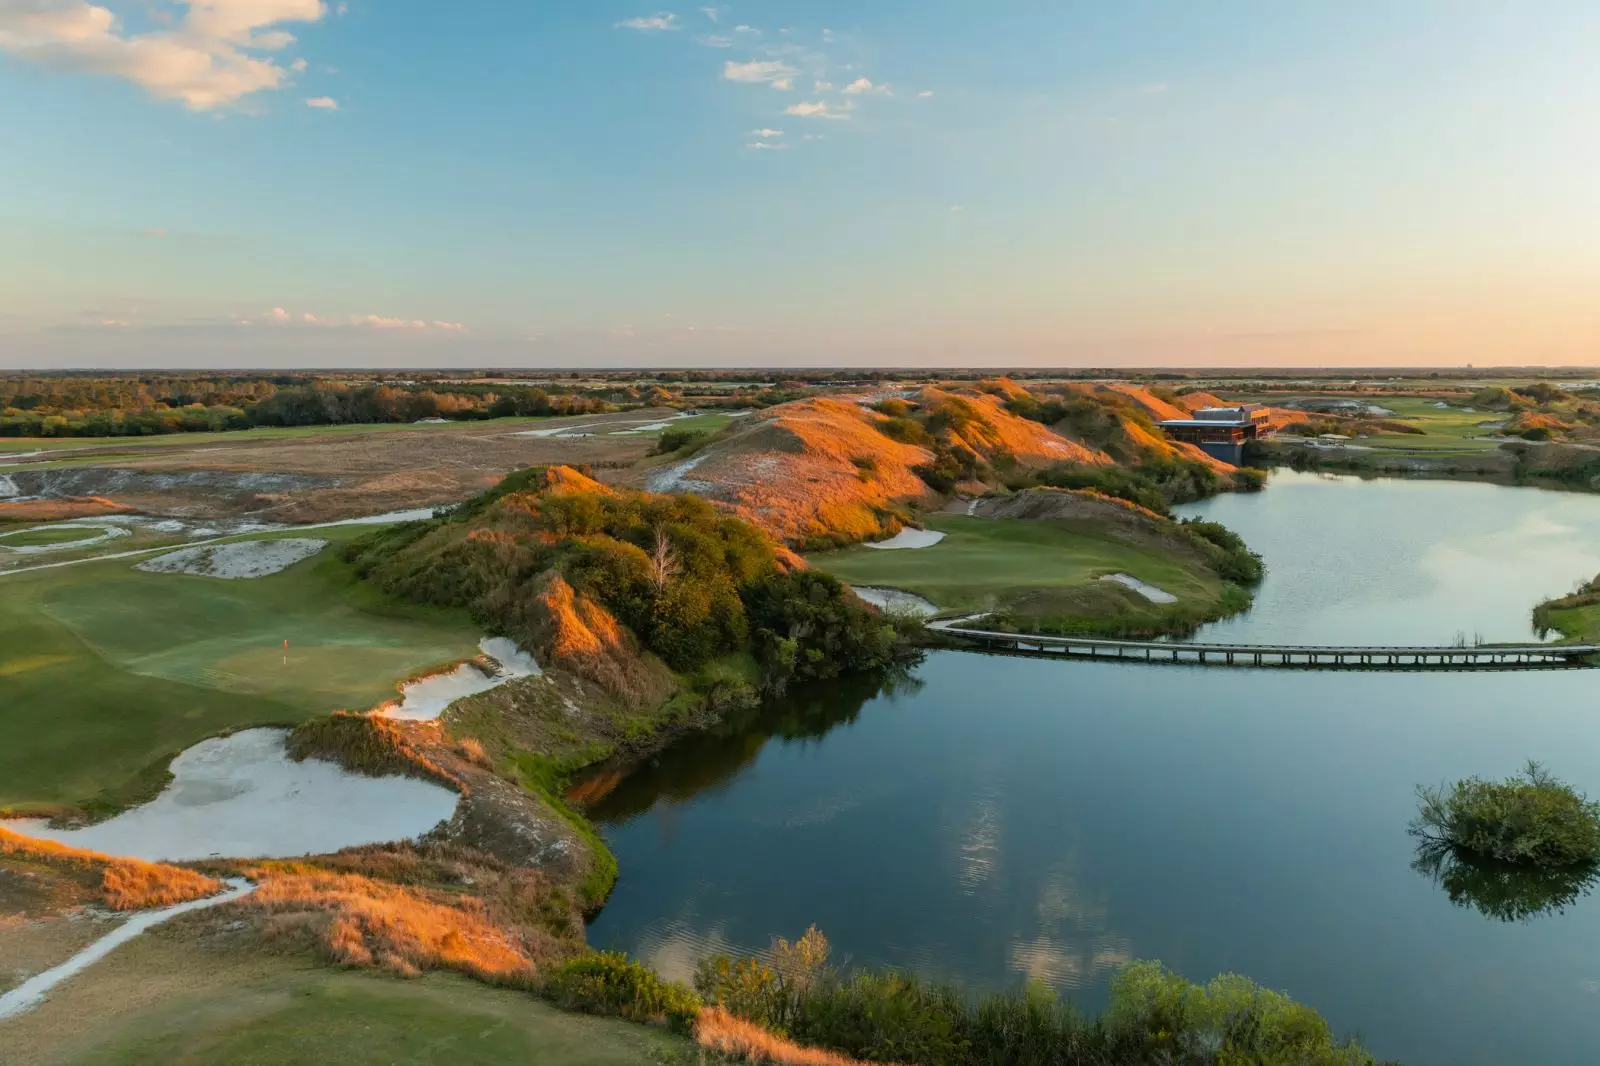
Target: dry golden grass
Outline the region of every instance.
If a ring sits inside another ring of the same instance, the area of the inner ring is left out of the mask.
[[[718,1054],[736,1056],[748,1062],[789,1066],[867,1066],[861,1061],[832,1051],[801,1046],[756,1024],[737,1017],[720,1008],[706,1006],[698,1016],[694,1036],[699,1045]]]
[[[479,766],[489,766],[489,760],[483,745],[478,739],[471,737],[459,738],[456,744],[457,753],[469,762]]]
[[[548,667],[567,669],[638,706],[664,699],[673,686],[671,676],[659,662],[646,656],[631,633],[605,608],[587,596],[576,592],[560,574],[551,570],[533,600],[530,620],[535,639],[533,649],[539,662]]]
[[[0,858],[16,858],[60,868],[100,875],[99,891],[106,905],[113,910],[123,911],[169,906],[212,895],[225,888],[221,882],[188,869],[130,858],[122,858],[74,848],[53,841],[33,840],[0,827]]]
[[[451,768],[440,763],[431,753],[441,750],[441,725],[437,722],[410,722],[388,718],[381,715],[337,711],[325,718],[311,720],[295,728],[287,738],[286,749],[291,758],[298,760],[315,757],[332,761],[353,772],[369,776],[404,775],[432,781],[461,792],[469,791],[466,781]]]
[[[1157,397],[1143,387],[1129,383],[1111,383],[1103,386],[1105,389],[1119,393],[1131,400],[1153,418],[1157,420],[1182,420],[1189,416],[1190,411],[1198,408],[1181,408]]]
[[[997,396],[967,391],[955,393],[929,388],[922,391],[918,398],[923,412],[933,414],[943,407],[962,408],[969,418],[952,433],[953,443],[961,444],[987,461],[1002,455],[1009,455],[1025,465],[1036,466],[1065,461],[1094,465],[1110,464],[1113,460],[1104,453],[1062,436],[1043,424],[1011,414]]]
[[[424,889],[403,886],[357,874],[332,871],[306,864],[273,863],[247,869],[247,874],[261,883],[245,903],[268,913],[267,935],[296,939],[309,937],[335,962],[349,966],[376,967],[409,977],[427,969],[449,969],[486,981],[504,982],[534,974],[534,961],[521,949],[514,934],[492,921],[483,900],[469,895],[440,900]]]
[[[100,497],[78,497],[69,499],[50,499],[0,503],[0,521],[31,522],[46,522],[129,512],[131,508]]]

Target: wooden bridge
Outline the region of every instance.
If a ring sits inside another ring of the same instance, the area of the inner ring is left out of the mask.
[[[1600,655],[1600,644],[1485,645],[1470,647],[1344,646],[1217,644],[1106,639],[1010,633],[937,624],[933,628],[995,650],[1015,654],[1064,658],[1219,666],[1367,670],[1518,670],[1590,667],[1589,657]]]

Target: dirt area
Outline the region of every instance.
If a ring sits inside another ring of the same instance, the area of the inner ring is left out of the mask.
[[[563,463],[611,470],[628,466],[645,456],[655,443],[649,435],[621,432],[671,419],[678,412],[664,408],[571,419],[375,428],[355,431],[343,426],[286,438],[229,440],[227,434],[204,434],[156,448],[108,450],[103,461],[72,451],[59,453],[65,462],[17,468],[7,474],[24,500],[0,504],[0,522],[37,518],[41,505],[64,510],[63,517],[121,507],[159,515],[226,518],[247,515],[264,522],[307,523],[454,503],[495,484],[510,471],[536,464]],[[524,436],[530,427],[556,427],[580,424],[588,436]]]

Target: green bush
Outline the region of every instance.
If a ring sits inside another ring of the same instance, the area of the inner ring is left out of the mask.
[[[1265,572],[1264,562],[1258,554],[1250,550],[1242,538],[1222,524],[1198,519],[1186,519],[1180,523],[1179,530],[1193,540],[1209,546],[1214,550],[1207,553],[1210,568],[1226,581],[1242,585],[1254,585],[1261,581]]]
[[[647,1023],[665,1022],[675,1032],[690,1033],[702,1003],[692,990],[680,983],[666,981],[648,967],[618,952],[588,952],[561,965],[546,977],[545,992],[558,1005],[566,1009],[601,1015],[612,1015]]]
[[[1600,806],[1549,774],[1538,762],[1529,761],[1522,773],[1497,783],[1474,777],[1457,782],[1454,786],[1418,787],[1421,808],[1409,831],[1422,841],[1443,844],[1477,856],[1513,864],[1554,867],[1600,862]]]
[[[665,455],[682,452],[692,452],[710,440],[712,432],[705,430],[670,428],[661,433],[651,455]]]

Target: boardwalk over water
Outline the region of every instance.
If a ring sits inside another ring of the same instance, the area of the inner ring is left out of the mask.
[[[1600,654],[1600,644],[1485,645],[1472,647],[1338,646],[1215,644],[1107,639],[1010,633],[942,624],[934,629],[974,642],[992,650],[1045,657],[1199,665],[1276,668],[1371,670],[1517,670],[1579,668],[1595,665],[1585,660]]]

